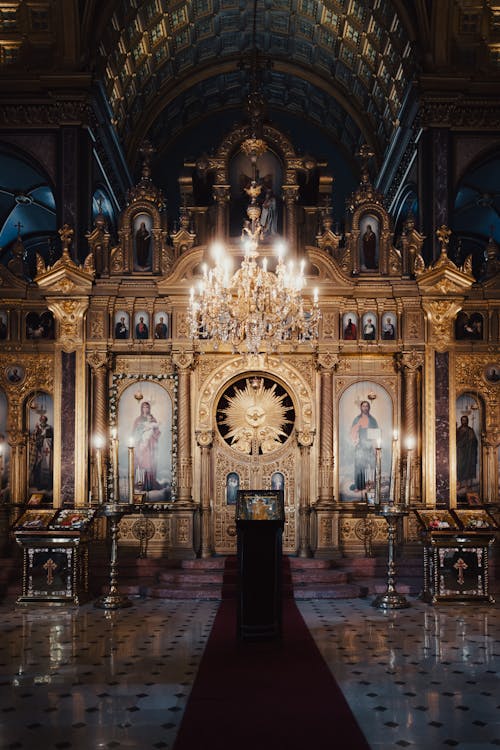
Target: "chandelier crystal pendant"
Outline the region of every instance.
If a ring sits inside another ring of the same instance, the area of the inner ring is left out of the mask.
[[[221,344],[229,344],[234,352],[244,354],[273,353],[284,343],[292,346],[306,341],[314,346],[318,338],[318,329],[321,316],[318,304],[318,292],[314,290],[313,298],[308,301],[302,296],[305,283],[303,260],[297,270],[292,261],[286,265],[283,258],[284,248],[283,243],[277,247],[277,264],[274,272],[268,270],[266,256],[259,265],[257,248],[261,230],[259,220],[260,208],[254,203],[247,208],[249,220],[244,223],[243,235],[244,257],[238,270],[231,274],[231,261],[221,245],[214,246],[215,266],[210,270],[205,266],[203,272],[203,279],[196,290],[192,287],[188,313],[191,337],[196,341],[210,340],[213,348],[218,349]]]

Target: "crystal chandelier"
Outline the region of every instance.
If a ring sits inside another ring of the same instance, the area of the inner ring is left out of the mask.
[[[253,200],[247,210],[249,221],[245,222],[242,238],[245,255],[237,271],[231,274],[231,261],[221,245],[214,246],[215,266],[209,270],[205,265],[203,272],[203,279],[196,290],[192,287],[188,312],[191,337],[195,340],[209,339],[215,350],[222,344],[229,344],[234,352],[243,354],[272,353],[283,343],[291,345],[307,341],[314,345],[318,337],[318,328],[321,315],[318,304],[318,292],[314,290],[313,299],[305,300],[302,293],[305,286],[304,261],[296,268],[292,261],[286,264],[283,259],[284,247],[281,243],[277,249],[277,264],[274,272],[267,269],[267,257],[259,265],[257,248],[262,229],[259,222],[260,208],[255,200],[255,193],[258,188],[254,183],[248,190]]]

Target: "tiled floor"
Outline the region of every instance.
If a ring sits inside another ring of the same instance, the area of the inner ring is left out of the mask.
[[[337,680],[372,750],[388,750],[392,748],[483,750],[500,746],[500,605],[442,604],[434,607],[410,598],[411,608],[386,613],[372,607],[371,600],[355,599],[346,601],[305,601],[299,603],[299,608],[325,659]]]
[[[131,608],[108,614],[88,604],[77,609],[17,608],[9,601],[0,606],[0,748],[29,750],[121,748],[171,748],[217,608],[217,602],[197,601],[136,600]],[[299,601],[300,610],[342,689],[373,750],[396,748],[483,750],[500,746],[500,606],[427,605],[411,598],[411,608],[388,613],[372,608],[370,599]]]
[[[78,610],[37,608],[21,609],[6,605],[0,606],[0,749],[7,750],[15,748],[45,750],[72,748],[95,750],[99,748],[171,748],[217,608],[217,602],[138,600],[134,607],[106,613],[88,604]]]

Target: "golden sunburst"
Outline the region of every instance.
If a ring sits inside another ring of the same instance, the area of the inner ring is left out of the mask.
[[[263,453],[268,453],[280,447],[287,435],[283,428],[292,422],[285,415],[293,408],[284,404],[287,394],[280,395],[276,393],[277,383],[273,384],[270,388],[266,388],[263,378],[246,379],[245,388],[241,390],[236,387],[234,395],[227,397],[228,406],[221,411],[225,418],[220,423],[229,428],[225,438],[235,449],[242,453],[250,454],[252,450],[252,442],[254,442],[256,449]]]

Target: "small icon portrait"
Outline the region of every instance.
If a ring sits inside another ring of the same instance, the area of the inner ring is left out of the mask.
[[[129,315],[124,311],[118,311],[115,315],[115,325],[114,334],[116,339],[129,339]]]
[[[39,314],[33,311],[29,312],[26,317],[26,339],[54,339],[54,318],[52,312],[47,310]]]
[[[377,335],[376,322],[377,321],[375,313],[367,313],[363,316],[362,323],[362,332],[364,340],[375,340]]]
[[[496,384],[500,383],[500,365],[491,364],[487,366],[484,372],[484,376],[487,382],[492,384]]]
[[[168,339],[168,317],[166,312],[160,312],[155,315],[154,339]]]
[[[394,340],[396,337],[396,316],[392,313],[385,313],[382,317],[382,340]]]
[[[356,313],[346,313],[343,317],[343,340],[357,340],[358,334],[358,318]]]
[[[144,312],[138,312],[135,316],[135,338],[138,339],[144,340],[149,338],[149,317],[148,313]]]
[[[25,375],[25,371],[23,366],[18,365],[14,365],[6,368],[5,373],[7,381],[12,384],[17,384],[21,383],[24,379]]]

